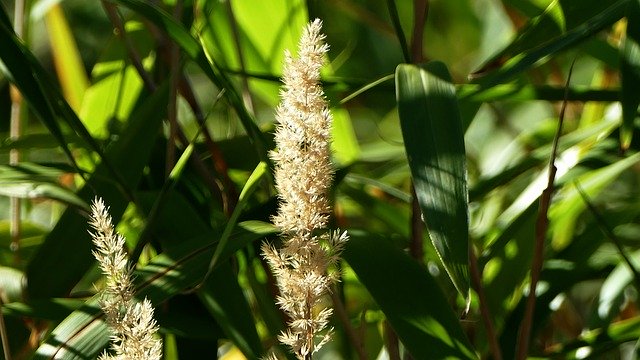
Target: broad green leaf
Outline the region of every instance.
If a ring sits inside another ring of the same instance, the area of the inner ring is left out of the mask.
[[[346,109],[339,109],[335,108],[331,110],[333,116],[332,139],[331,147],[333,151],[333,155],[337,164],[342,167],[349,165],[359,159],[360,154],[360,150],[353,127],[351,119]]]
[[[4,181],[0,180],[0,195],[10,197],[34,199],[53,199],[69,205],[72,205],[78,208],[88,209],[87,203],[81,199],[72,191],[56,183],[30,180],[20,180]]]
[[[32,358],[35,360],[56,359],[67,359],[82,360],[95,359],[98,355],[106,346],[110,339],[110,332],[106,324],[102,319],[100,308],[98,304],[100,295],[96,295],[69,316],[53,329],[47,340],[40,346]]]
[[[307,12],[304,2],[299,0],[279,2],[267,2],[256,0],[248,0],[237,2],[205,2],[203,6],[207,15],[204,19],[202,35],[203,45],[212,58],[228,69],[247,73],[270,74],[280,74],[284,59],[284,49],[294,51],[298,42],[299,35],[307,21]],[[251,92],[271,106],[275,106],[279,100],[278,93],[278,83],[249,78],[248,82]]]
[[[401,250],[385,239],[368,233],[349,231],[350,237],[343,254],[344,257],[384,313],[403,344],[416,359],[477,359],[454,313],[437,283],[426,270]]]
[[[66,210],[32,260],[27,271],[29,291],[31,298],[54,297],[65,296],[81,278],[94,261],[91,255],[91,241],[87,230],[87,219],[72,208]],[[119,140],[110,147],[106,155],[112,165],[118,168],[128,188],[135,188],[146,165],[162,121],[168,94],[166,86],[151,96],[132,114],[127,128]],[[100,196],[109,204],[114,223],[118,222],[128,203],[130,195],[108,178],[109,174],[104,163],[101,163],[84,187],[78,192],[78,196],[86,202],[90,202],[95,196]],[[50,271],[56,268],[56,276],[52,277]]]
[[[57,140],[72,164],[78,169],[76,161],[69,147],[61,127],[61,123],[68,125],[93,151],[97,152],[106,168],[120,186],[126,188],[117,167],[112,166],[105,158],[102,149],[90,134],[74,111],[64,99],[46,71],[33,55],[16,36],[8,22],[0,21],[0,48],[4,49],[0,53],[0,69],[16,86],[35,114]],[[7,18],[4,8],[0,6],[1,21]]]
[[[466,177],[466,161],[462,125],[457,103],[455,89],[446,68],[442,63],[432,62],[422,68],[412,65],[399,65],[396,71],[396,86],[398,109],[404,142],[418,201],[432,241],[452,281],[464,298],[468,298],[469,284],[468,253],[468,197]]]
[[[225,226],[224,230],[220,238],[220,242],[210,261],[209,271],[213,271],[212,270],[220,259],[221,254],[226,251],[230,235],[237,223],[240,216],[247,205],[252,195],[256,190],[263,178],[266,177],[269,170],[266,163],[260,162],[256,167],[245,184],[242,190],[237,203],[229,220]]]
[[[636,0],[630,0],[626,10],[627,24],[625,37],[621,44],[621,65],[620,69],[621,87],[621,98],[623,117],[623,121],[620,132],[621,144],[621,148],[624,150],[628,149],[631,143],[633,133],[634,123],[640,103],[640,2]]]
[[[62,6],[58,3],[51,6],[45,16],[45,22],[47,27],[51,45],[54,62],[56,66],[56,73],[60,81],[65,98],[69,104],[74,110],[79,112],[85,92],[89,84],[81,57],[65,16]]]
[[[210,278],[206,279],[197,292],[202,302],[223,329],[228,338],[234,342],[248,358],[257,358],[263,351],[254,324],[250,309],[234,274],[226,261],[218,268],[217,261],[210,264]],[[211,229],[206,223],[179,194],[170,192],[164,196],[162,190],[157,197],[166,196],[164,207],[155,218],[157,224],[150,225],[161,242],[166,245],[168,250],[174,245],[175,239],[195,237],[200,238],[202,234],[211,233]],[[237,224],[237,215],[235,220],[229,220],[225,228],[223,235],[219,237],[211,234],[211,238],[219,239],[213,259],[223,253],[229,255],[227,242]],[[235,209],[239,214],[251,194],[244,190]],[[251,188],[256,186],[260,177],[254,177],[247,182],[247,187]],[[266,170],[264,163],[260,163],[259,169]],[[197,276],[195,280],[203,281],[201,276]],[[175,170],[180,166],[176,165]]]
[[[99,62],[95,64],[91,72],[92,83],[86,92],[79,115],[85,125],[94,137],[104,138],[115,128],[120,132],[119,127],[123,125],[133,109],[136,101],[143,86],[140,76],[132,65],[128,63],[126,50],[123,42],[114,37],[107,45],[101,55]],[[140,22],[130,21],[125,24],[126,35],[128,40],[142,58],[144,66],[148,64],[151,57],[146,55],[151,51],[153,41]]]

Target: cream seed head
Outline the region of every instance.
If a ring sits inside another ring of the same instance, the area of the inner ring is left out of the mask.
[[[92,229],[90,233],[95,247],[93,254],[98,261],[100,267],[106,277],[106,285],[103,291],[100,304],[106,317],[106,321],[112,332],[112,348],[114,355],[103,353],[98,359],[105,360],[159,360],[162,356],[162,342],[156,335],[158,327],[153,317],[154,310],[150,301],[145,298],[142,303],[137,303],[133,298],[134,293],[132,271],[128,264],[128,257],[125,251],[125,238],[115,232],[111,217],[102,199],[96,198],[93,202],[91,208],[92,212],[89,224]]]
[[[320,70],[328,47],[324,42],[320,20],[315,20],[306,27],[299,43],[298,57],[293,57],[289,52],[285,53],[281,102],[276,111],[277,126],[275,136],[277,150],[270,153],[274,166],[274,176],[279,198],[278,214],[271,219],[283,234],[283,247],[279,249],[267,244],[263,245],[262,251],[274,274],[280,293],[276,301],[289,318],[288,329],[279,336],[279,340],[290,347],[298,359],[308,359],[329,340],[332,330],[324,331],[328,324],[332,310],[323,306],[324,299],[334,279],[326,270],[337,261],[344,243],[348,238],[346,233],[326,233],[330,210],[328,194],[334,172],[330,160],[331,127],[332,120],[320,81]]]

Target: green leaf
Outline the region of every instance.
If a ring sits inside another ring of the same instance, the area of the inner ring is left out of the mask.
[[[2,289],[2,301],[5,302],[21,301],[23,297],[23,284],[24,274],[20,271],[16,269],[9,267],[4,266],[0,266],[0,289]]]
[[[64,99],[46,71],[33,55],[16,36],[9,24],[2,21],[0,25],[0,46],[3,50],[0,54],[0,69],[13,82],[29,105],[31,109],[57,140],[72,164],[79,169],[69,147],[59,122],[64,123],[70,127],[93,151],[97,152],[106,168],[120,185],[126,188],[117,167],[112,166],[106,161],[102,149],[90,134],[74,111]],[[0,6],[1,19],[7,18],[4,8]]]
[[[31,300],[24,303],[20,302],[16,302],[3,305],[3,313],[10,316],[16,316],[42,319],[57,322],[61,321],[69,315],[69,314],[83,306],[85,302],[84,300],[68,298],[52,298],[54,299]]]
[[[463,297],[468,298],[469,284],[468,253],[468,195],[466,179],[466,161],[462,126],[454,87],[446,68],[442,63],[432,62],[422,68],[412,65],[399,65],[396,71],[396,86],[398,109],[406,151],[417,197],[431,239],[445,268],[454,284]]]
[[[81,57],[74,39],[64,14],[61,4],[55,3],[47,12],[45,16],[45,20],[52,49],[52,53],[56,67],[56,72],[66,99],[70,105],[75,111],[79,111],[86,90],[89,84]]]
[[[47,89],[52,93],[56,92],[51,81],[47,82],[49,76],[39,64],[33,55],[22,44],[13,31],[10,24],[3,21],[0,25],[0,48],[4,49],[0,53],[0,70],[13,82],[29,105],[33,112],[56,138],[58,142],[71,162],[75,165],[75,160],[71,153],[60,126],[57,121],[60,116],[54,108],[56,102],[44,94]],[[4,7],[0,6],[0,13],[3,19],[8,19]],[[58,98],[64,102],[61,97],[58,93]]]
[[[331,146],[336,163],[340,166],[347,166],[358,160],[360,155],[360,150],[351,119],[347,110],[335,108],[331,110],[333,117],[332,138],[333,140]]]
[[[58,177],[62,175],[63,171],[57,169],[30,163],[21,163],[15,166],[7,165],[0,165],[0,195],[24,198],[45,198],[54,199],[81,209],[89,210],[89,206],[71,190],[63,186],[58,183]]]
[[[98,62],[93,66],[91,74],[92,80],[91,86],[86,90],[85,95],[79,115],[85,125],[95,138],[106,138],[110,129],[123,125],[128,118],[143,87],[143,83],[134,66],[129,63],[125,47],[122,41],[112,40],[106,45]],[[130,21],[125,24],[127,39],[136,50],[141,57],[147,57],[142,59],[143,64],[147,64],[150,59],[147,55],[152,51],[153,39],[140,22]]]
[[[640,103],[640,2],[637,0],[630,0],[626,10],[627,23],[626,36],[622,42],[621,47],[621,65],[620,69],[621,87],[621,98],[623,117],[623,121],[620,134],[621,142],[621,148],[624,150],[628,149],[631,143],[633,132],[634,122],[637,116],[638,106]]]
[[[615,317],[619,315],[621,308],[625,301],[625,289],[634,282],[634,275],[626,262],[621,261],[609,275],[605,279],[600,289],[596,312],[597,312],[597,317],[602,323],[602,325],[608,325]],[[638,270],[640,263],[640,251],[636,251],[628,255],[632,265]]]
[[[219,260],[221,255],[227,248],[230,234],[236,226],[238,220],[244,209],[247,205],[252,195],[256,190],[262,179],[268,175],[268,168],[266,163],[260,162],[256,167],[245,184],[242,190],[235,208],[229,219],[221,236],[219,245],[213,255],[209,267],[209,271],[211,271]]]
[[[342,255],[380,307],[402,342],[415,359],[478,359],[467,340],[454,313],[437,283],[427,271],[402,251],[393,245],[387,240],[368,233],[349,231],[350,238]]]

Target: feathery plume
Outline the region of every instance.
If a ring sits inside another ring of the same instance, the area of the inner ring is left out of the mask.
[[[160,360],[162,356],[162,341],[155,336],[158,327],[153,317],[154,310],[150,301],[145,298],[142,303],[137,303],[133,297],[132,269],[128,265],[128,258],[124,250],[125,238],[115,232],[111,217],[102,199],[95,198],[91,207],[92,212],[89,224],[94,232],[90,232],[96,249],[93,253],[106,277],[106,286],[102,293],[101,307],[106,316],[106,322],[113,331],[111,347],[115,355],[109,355],[105,352],[98,358],[102,360]]]
[[[319,334],[327,325],[332,312],[331,308],[320,308],[323,297],[330,289],[334,277],[327,274],[327,269],[338,260],[341,249],[348,238],[346,233],[321,231],[326,228],[329,218],[330,206],[327,194],[333,178],[333,171],[330,160],[330,132],[332,120],[320,81],[320,72],[324,56],[328,49],[321,31],[322,22],[318,18],[307,25],[299,42],[299,50],[297,59],[286,51],[280,103],[276,112],[277,126],[275,136],[277,150],[270,153],[275,166],[274,178],[279,195],[279,210],[272,220],[282,233],[284,241],[280,251],[265,243],[261,249],[274,274],[280,291],[277,303],[290,318],[288,330],[280,335],[279,339],[283,344],[288,345],[299,359],[307,359],[330,339],[331,329],[323,335]]]

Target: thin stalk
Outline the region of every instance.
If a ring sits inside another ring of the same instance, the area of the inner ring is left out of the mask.
[[[223,205],[223,210],[226,215],[230,216],[236,206],[238,195],[235,185],[229,176],[228,171],[228,167],[222,151],[218,145],[214,140],[205,123],[206,118],[196,99],[194,92],[188,80],[183,74],[180,84],[180,93],[189,105],[197,121],[204,139],[205,145],[210,153],[213,166],[221,182],[215,182],[219,192],[212,192],[218,195]],[[226,90],[222,89],[218,94],[215,104],[222,96]]]
[[[479,306],[481,315],[485,328],[487,338],[489,342],[490,349],[494,360],[502,360],[502,353],[498,341],[494,325],[491,318],[490,311],[487,304],[486,295],[481,279],[482,277],[478,267],[477,258],[472,246],[469,251],[470,268],[473,284],[479,300]]]
[[[429,0],[414,0],[414,23],[411,48],[411,56],[414,63],[419,63],[424,60],[423,47],[423,39],[426,22],[428,16],[429,4]]]
[[[176,147],[176,140],[178,124],[177,117],[177,111],[178,91],[179,81],[181,77],[180,50],[178,44],[172,42],[169,45],[170,56],[169,63],[170,69],[173,69],[170,74],[170,88],[169,101],[167,110],[167,114],[169,127],[169,133],[167,141],[166,153],[165,174],[168,177],[175,165]],[[182,1],[178,0],[174,7],[173,16],[179,23],[182,11]]]
[[[245,69],[245,65],[244,56],[241,44],[237,21],[230,1],[226,1],[226,7],[227,13],[230,20],[230,24],[234,43],[235,43],[236,53],[238,57],[240,68],[243,72]],[[255,114],[254,104],[252,99],[247,75],[241,77],[242,87],[242,96],[244,104],[248,111],[253,115]]]
[[[555,165],[555,161],[557,154],[559,138],[562,132],[563,125],[567,101],[565,96],[559,116],[558,127],[553,141],[552,150],[549,163],[549,170],[547,187],[541,195],[538,216],[536,223],[535,234],[535,244],[531,270],[531,279],[524,317],[519,330],[519,334],[516,352],[516,359],[521,360],[525,360],[527,356],[528,351],[536,299],[536,290],[543,264],[544,258],[544,246],[549,219],[548,218],[548,212],[554,188],[554,182],[557,169]],[[567,92],[575,61],[574,59],[569,72],[565,86]]]
[[[400,44],[405,62],[410,63],[411,61],[411,57],[404,31],[402,28],[401,23],[395,2],[394,0],[387,0],[387,5],[389,13],[392,23]]]
[[[384,341],[388,354],[390,360],[401,360],[399,348],[399,341],[397,335],[386,319],[383,324],[384,330],[383,329],[384,335]]]
[[[141,77],[146,88],[150,89],[152,91],[156,90],[156,85],[150,76],[144,68],[141,58],[128,36],[126,36],[126,30],[117,9],[116,5],[108,1],[103,0],[102,4],[110,21],[115,27],[118,33],[119,37],[123,40],[125,47],[133,66]]]
[[[355,330],[351,324],[343,302],[339,295],[337,293],[335,285],[334,288],[330,293],[331,298],[333,303],[335,312],[339,319],[347,336],[354,347],[359,360],[366,360],[367,358],[364,346],[364,340]]]

